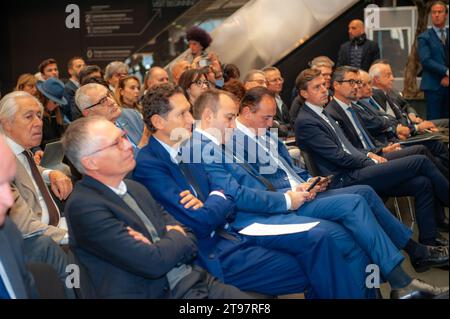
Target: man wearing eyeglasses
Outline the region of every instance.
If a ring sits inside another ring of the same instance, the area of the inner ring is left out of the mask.
[[[378,193],[385,196],[414,196],[416,217],[419,227],[419,242],[426,245],[443,246],[448,245],[448,241],[442,240],[438,232],[434,215],[434,202],[438,201],[448,208],[449,200],[448,193],[449,183],[447,179],[425,155],[414,155],[387,161],[365,150],[358,149],[349,141],[340,127],[324,108],[328,97],[328,92],[325,86],[325,80],[318,70],[306,69],[299,75],[298,80],[301,95],[306,101],[297,118],[295,126],[296,141],[300,148],[309,152],[312,156],[320,174],[324,176],[331,175],[335,176],[331,183],[329,188],[337,188],[359,184],[369,185]],[[357,75],[350,72],[344,72],[342,79],[334,78],[344,85],[356,85]]]
[[[133,148],[122,131],[103,117],[94,116],[77,120],[70,125],[63,138],[63,146],[68,157],[84,177],[77,185],[67,205],[69,230],[71,235],[70,245],[88,271],[98,298],[184,298],[188,299],[249,298],[249,296],[234,287],[222,284],[203,269],[192,264],[197,254],[196,239],[189,229],[185,228],[171,217],[152,197],[145,187],[131,180],[126,180],[125,176],[133,170],[136,163],[133,157]]]
[[[260,70],[250,70],[246,75],[244,78],[243,84],[246,91],[258,86],[267,87],[267,81],[264,72]]]
[[[275,94],[276,101],[277,105],[276,114],[274,118],[274,127],[278,129],[278,133],[279,137],[287,137],[293,135],[293,133],[290,125],[291,119],[290,120],[289,110],[288,106],[284,103],[280,96],[280,94],[283,88],[284,79],[281,75],[281,73],[277,68],[273,67],[268,67],[263,69],[267,82],[267,88]]]

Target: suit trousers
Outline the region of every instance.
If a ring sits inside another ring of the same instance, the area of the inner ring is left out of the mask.
[[[413,196],[415,199],[415,206],[416,218],[419,229],[419,241],[426,241],[437,237],[437,230],[434,209],[436,200],[441,201],[443,205],[448,207],[449,198],[448,197],[449,185],[448,181],[440,172],[437,168],[426,156],[420,155],[414,155],[403,158],[392,160],[384,163],[353,170],[351,177],[347,175],[342,179],[342,185],[336,184],[332,187],[349,186],[359,184],[365,184],[370,186],[379,194],[383,196]]]
[[[265,217],[261,215],[255,216],[253,222],[258,222],[264,224],[288,224],[320,222],[317,226],[306,232],[269,236],[245,236],[248,240],[256,245],[286,253],[296,258],[303,271],[308,277],[311,286],[304,294],[309,298],[357,298],[373,298],[375,292],[365,286],[365,270],[370,261],[367,255],[356,243],[353,237],[348,231],[338,224],[324,220],[299,215],[294,212],[289,214],[278,214],[275,218]]]
[[[65,288],[66,297],[70,299],[75,299],[75,291],[71,288],[67,288],[65,282],[68,272],[66,272],[66,267],[70,262],[68,257],[58,244],[54,242],[51,238],[45,235],[39,235],[24,239],[24,251],[28,262],[33,263],[45,263],[53,267],[58,274]]]

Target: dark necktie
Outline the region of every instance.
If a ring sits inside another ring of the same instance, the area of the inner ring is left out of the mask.
[[[49,216],[49,225],[57,226],[59,221],[59,215],[57,207],[52,199],[48,189],[31,155],[28,150],[26,150],[21,153],[24,154],[28,161],[31,170],[32,176],[42,195],[48,210]]]
[[[1,276],[0,277],[0,299],[11,299],[11,298],[7,290],[6,289],[5,285]]]
[[[370,97],[368,100],[370,105],[374,107],[376,109],[380,111],[385,112],[385,110],[375,101],[373,97]]]
[[[222,149],[224,152],[224,154],[226,154],[230,157],[234,159],[236,164],[241,164],[244,169],[251,175],[255,178],[259,180],[269,191],[276,191],[276,190],[272,183],[264,177],[259,174],[256,172],[254,170],[245,160],[240,160],[229,150],[224,146],[226,145],[222,145]]]
[[[370,138],[367,134],[359,121],[359,119],[356,115],[355,111],[351,108],[348,108],[349,112],[350,112],[357,127],[361,133],[363,139],[369,149],[374,149],[375,147]]]
[[[185,163],[181,160],[178,165],[178,166],[190,185],[197,194],[197,196],[202,202],[206,202],[206,198],[203,193],[195,178],[187,164]]]

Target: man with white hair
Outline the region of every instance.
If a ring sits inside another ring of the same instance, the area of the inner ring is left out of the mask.
[[[16,156],[17,171],[12,184],[14,193],[18,198],[11,209],[10,215],[23,234],[32,234],[40,231],[49,236],[58,243],[63,244],[67,242],[67,231],[64,218],[60,214],[59,210],[48,189],[46,184],[49,183],[54,194],[59,200],[65,200],[72,191],[72,181],[60,171],[45,169],[36,165],[30,149],[40,144],[42,137],[42,123],[43,107],[38,100],[26,92],[17,91],[7,94],[0,102],[0,131],[6,136],[6,141]]]
[[[106,66],[105,71],[104,79],[107,81],[110,87],[111,91],[114,91],[115,89],[118,85],[120,79],[125,76],[129,74],[129,69],[128,65],[122,62],[118,61],[113,61]]]

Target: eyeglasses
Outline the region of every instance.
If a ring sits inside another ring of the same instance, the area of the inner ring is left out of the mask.
[[[211,85],[211,83],[207,80],[198,80],[194,82],[191,82],[191,86],[192,84],[196,84],[198,87],[202,87],[203,85],[207,87],[210,87]]]
[[[276,83],[278,82],[282,83],[284,82],[284,78],[280,77],[279,78],[275,78],[275,79],[268,80],[268,82],[272,84],[272,83]]]
[[[95,154],[105,150],[112,147],[117,147],[122,150],[124,150],[126,146],[126,141],[128,141],[128,136],[126,131],[122,130],[122,132],[120,136],[111,144],[95,151],[84,155],[85,157],[94,155]]]
[[[357,85],[359,86],[362,85],[362,81],[361,80],[357,80],[351,79],[349,80],[344,80],[338,81],[336,82],[343,83],[348,83],[352,86]]]
[[[113,98],[111,94],[109,92],[107,95],[102,98],[96,103],[85,108],[84,109],[86,110],[94,107],[98,105],[103,105],[107,102],[108,102],[109,100],[111,105],[111,100],[113,100]]]

